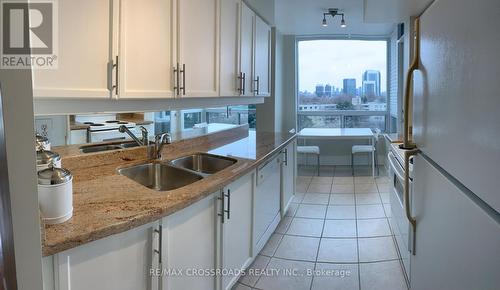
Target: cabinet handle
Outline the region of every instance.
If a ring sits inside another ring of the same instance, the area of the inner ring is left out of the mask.
[[[257,95],[259,95],[259,90],[260,84],[259,86],[260,80],[259,76],[257,76],[257,77],[254,81],[255,84],[256,82],[256,89],[253,90],[253,92]]]
[[[243,73],[241,72],[240,71],[237,78],[238,80],[238,86],[237,90],[240,95],[242,95],[244,93],[243,90]]]
[[[288,152],[286,147],[283,152],[284,156],[284,163],[286,167],[288,164]]]
[[[178,62],[174,68],[173,67],[174,75],[174,91],[175,95],[179,96],[179,64]]]
[[[231,203],[231,192],[229,188],[228,191],[228,192],[226,196],[228,200],[228,208],[226,212],[227,212],[227,217],[228,221],[230,219]]]
[[[118,79],[119,75],[118,68],[118,63],[119,59],[117,55],[114,62],[112,61],[108,62],[108,89],[111,93],[114,89],[116,96],[118,93]],[[115,84],[113,84],[113,70],[115,70]]]
[[[242,77],[243,79],[243,86],[242,91],[243,89],[243,95],[245,94],[246,88],[246,73],[243,73]]]
[[[218,196],[218,200],[221,200],[221,213],[218,213],[218,215],[219,217],[220,215],[222,224],[225,222],[225,215],[224,213],[226,212],[225,207],[225,195],[222,189],[220,192],[221,194],[219,198]]]
[[[158,234],[158,249],[155,249],[154,252],[158,254],[158,261],[161,266],[162,262],[162,225],[159,225],[158,228],[153,231]]]
[[[180,87],[180,90],[182,90],[182,95],[183,95],[187,94],[185,93],[186,87],[186,76],[185,78],[186,71],[185,64],[182,65],[182,70],[180,70],[180,73],[182,73],[182,87]]]

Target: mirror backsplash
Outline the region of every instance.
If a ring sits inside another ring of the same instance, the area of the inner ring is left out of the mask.
[[[52,146],[59,146],[102,142],[127,141],[132,139],[125,133],[119,132],[118,128],[123,125],[140,138],[141,134],[141,126],[147,129],[150,138],[154,138],[154,135],[165,132],[174,133],[186,133],[190,131],[203,128],[208,132],[213,132],[248,123],[251,129],[255,129],[256,119],[255,105],[240,105],[236,106],[213,108],[206,108],[172,111],[150,112],[113,113],[81,115],[35,116],[35,132],[48,138]]]

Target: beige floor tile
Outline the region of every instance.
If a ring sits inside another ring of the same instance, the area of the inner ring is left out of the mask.
[[[299,207],[295,216],[297,217],[310,218],[315,218],[324,219],[327,207],[326,205],[317,205],[305,204],[301,204]]]
[[[388,262],[368,263],[364,264],[360,264],[360,279],[361,289],[380,290],[407,290],[406,284],[403,275],[401,267],[398,261],[386,261]]]
[[[323,229],[323,225],[324,221],[320,219],[298,218],[294,218],[291,223],[286,234],[291,235],[307,236],[316,237],[320,237]]]
[[[388,184],[377,184],[378,190],[380,192],[389,192],[390,190],[390,185]]]
[[[300,183],[310,183],[312,179],[312,176],[297,176],[296,180],[297,184]]]
[[[360,262],[371,262],[389,260],[396,259],[398,258],[395,246],[392,237],[387,237],[365,238],[358,238],[359,250],[359,258]]]
[[[273,273],[272,275],[261,276],[255,288],[269,290],[309,290],[310,288],[312,277],[307,275],[308,270],[314,269],[314,263],[310,262],[306,262],[292,261],[274,258],[273,258],[268,265],[268,272]],[[289,273],[290,269],[296,269],[296,275],[288,275],[285,273]]]
[[[312,290],[359,290],[359,285],[358,264],[338,264],[318,263],[317,262],[312,285]]]
[[[330,184],[330,186],[333,182],[333,176],[316,176],[312,177],[312,183],[317,183]]]
[[[294,216],[298,208],[299,204],[297,203],[291,202],[285,214],[287,216]]]
[[[311,183],[308,188],[307,192],[310,193],[330,193],[331,188],[331,184],[327,183]]]
[[[274,233],[285,234],[288,229],[289,226],[293,218],[290,216],[285,216],[280,222],[277,227]]]
[[[386,192],[381,192],[380,195],[381,199],[383,203],[388,203],[386,204],[390,203],[390,193]]]
[[[390,218],[392,213],[392,211],[390,207],[390,204],[388,203],[384,203],[383,206],[386,217]]]
[[[268,256],[273,256],[275,252],[278,247],[283,235],[281,234],[273,233],[270,238],[264,247],[259,254],[261,255]]]
[[[332,238],[356,238],[356,220],[325,220],[325,223],[323,231],[323,237]]]
[[[385,216],[384,209],[381,205],[356,205],[356,214],[358,219],[382,218],[386,217]]]
[[[375,179],[375,180],[378,186],[379,183],[380,184],[390,184],[391,182],[390,178],[386,176],[381,176],[383,177],[379,177]]]
[[[301,193],[297,192],[293,197],[292,202],[295,203],[301,203],[305,195],[305,193]]]
[[[322,238],[321,241],[317,261],[320,262],[345,263],[354,263],[358,262],[357,248],[357,244],[356,239],[338,239]]]
[[[359,194],[372,193],[378,193],[378,188],[376,184],[374,183],[363,183],[361,184],[355,184],[355,192],[356,194],[361,193]]]
[[[271,258],[269,257],[258,255],[250,266],[247,270],[246,275],[242,276],[238,281],[246,285],[255,286],[260,275],[266,268]]]
[[[307,193],[302,201],[302,203],[309,204],[321,204],[326,205],[329,203],[329,199],[330,195],[329,194],[321,193]]]
[[[355,210],[355,206],[347,206],[343,205],[345,206],[328,206],[328,209],[326,218],[329,219],[355,219],[356,217]]]
[[[372,219],[358,220],[357,223],[358,237],[368,237],[387,236],[391,235],[389,224],[386,218],[380,219]]]
[[[363,194],[356,194],[356,203],[357,205],[370,204],[381,204],[381,199],[378,193],[367,193]]]
[[[307,192],[307,191],[309,184],[303,183],[299,183],[301,184],[296,184],[296,192],[299,193],[303,193]]]
[[[237,283],[233,286],[232,290],[252,290],[252,288],[248,286],[238,283]]]
[[[293,236],[285,235],[282,239],[276,251],[274,256],[280,258],[295,260],[310,261],[314,262],[316,259],[317,251],[319,244],[320,240],[319,238],[309,237]]]
[[[357,184],[373,184],[377,181],[371,176],[355,176],[354,179],[354,183]],[[371,172],[371,169],[370,170]]]
[[[354,179],[353,177],[335,176],[333,179],[333,183],[334,185],[341,184],[345,184],[350,185],[354,184]]]
[[[350,194],[354,193],[354,185],[352,184],[336,184],[334,183],[333,187],[332,185],[331,193],[350,193]]]
[[[355,203],[355,195],[353,194],[331,194],[330,197],[330,205],[354,205]]]

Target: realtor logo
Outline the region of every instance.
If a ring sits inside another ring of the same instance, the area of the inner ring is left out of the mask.
[[[19,69],[30,68],[53,69],[57,68],[57,19],[56,2],[52,0],[36,1],[23,1],[1,0],[2,29],[1,46],[1,67],[6,68]]]

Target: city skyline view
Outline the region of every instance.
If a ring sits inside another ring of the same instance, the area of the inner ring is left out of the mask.
[[[337,89],[342,90],[344,79],[356,79],[356,87],[362,86],[363,73],[368,70],[380,71],[380,91],[386,92],[387,60],[387,41],[347,40],[312,40],[310,41],[299,41],[298,48],[299,92],[315,92],[316,85],[330,85]]]

